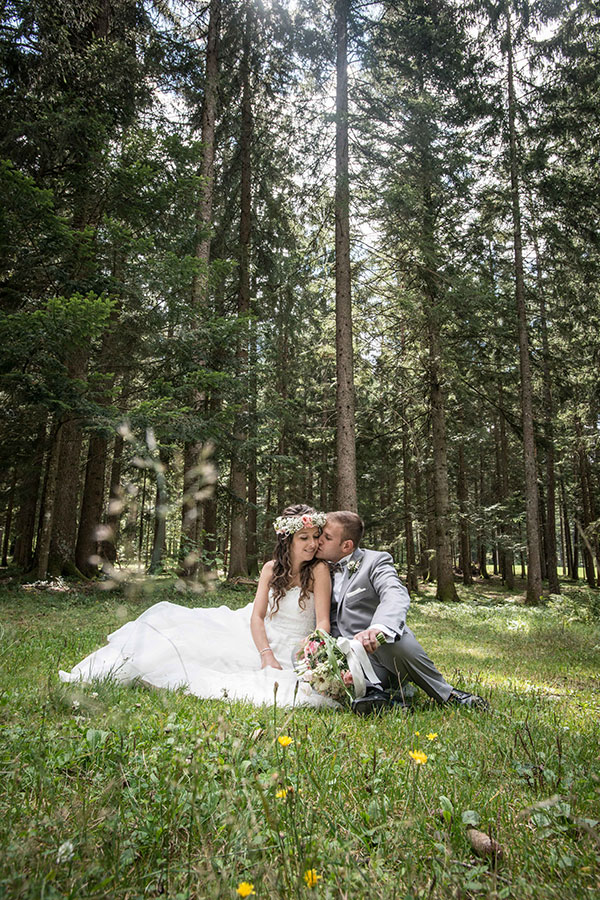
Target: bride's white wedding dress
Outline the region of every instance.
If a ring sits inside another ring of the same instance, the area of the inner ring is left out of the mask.
[[[93,652],[69,672],[59,671],[60,679],[67,682],[87,682],[97,679],[110,678],[125,683],[138,681],[151,686],[171,689],[184,688],[187,692],[203,698],[246,700],[256,705],[273,705],[277,682],[276,703],[282,706],[336,707],[336,702],[313,691],[309,684],[299,679],[293,668],[294,657],[302,641],[315,627],[314,597],[310,593],[302,610],[298,604],[300,587],[293,587],[281,598],[278,611],[264,620],[270,646],[283,669],[260,668],[260,657],[250,633],[251,604],[237,611],[224,606],[216,608],[189,608],[166,602],[155,604],[136,619],[109,635],[107,645]]]

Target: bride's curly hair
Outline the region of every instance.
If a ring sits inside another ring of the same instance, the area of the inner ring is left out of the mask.
[[[278,611],[280,601],[288,589],[292,579],[290,551],[293,535],[278,534],[273,554],[273,572],[270,582],[270,587],[273,593],[271,615]],[[316,558],[302,563],[300,571],[300,590],[299,605],[301,609],[305,609],[307,597],[313,581],[313,568],[319,562]],[[302,504],[297,504],[285,508],[281,515],[285,517],[316,514],[316,510],[312,507]]]

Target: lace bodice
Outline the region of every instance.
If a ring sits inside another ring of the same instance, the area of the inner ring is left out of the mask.
[[[306,599],[304,610],[299,605],[300,587],[291,587],[280,600],[278,610],[271,615],[274,605],[271,596],[268,613],[264,620],[268,639],[277,659],[285,667],[291,667],[291,660],[304,638],[314,630],[316,622],[315,616],[314,597],[311,592]]]

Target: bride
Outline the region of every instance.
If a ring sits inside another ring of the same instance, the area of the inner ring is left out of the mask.
[[[246,700],[257,705],[273,704],[275,696],[277,705],[337,706],[336,702],[313,691],[309,684],[299,679],[293,668],[295,654],[304,638],[316,628],[330,632],[331,580],[328,565],[314,558],[326,516],[305,505],[295,505],[286,508],[273,524],[278,537],[272,558],[262,569],[254,602],[236,611],[225,607],[192,609],[165,601],[154,605],[136,619],[109,635],[108,644],[90,655],[68,672],[60,671],[61,680],[71,682],[108,678],[124,683],[139,681],[150,686],[173,689],[184,688],[187,692],[203,698],[224,698]]]

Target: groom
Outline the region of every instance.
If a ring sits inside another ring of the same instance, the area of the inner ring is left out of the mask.
[[[372,656],[373,665],[383,685],[388,685],[390,675],[397,677],[401,685],[407,681],[413,681],[437,702],[487,709],[489,705],[482,697],[455,689],[444,679],[406,624],[406,616],[410,602],[409,594],[400,581],[389,553],[360,549],[364,526],[362,520],[356,513],[345,511],[328,512],[316,556],[330,563],[333,573],[333,588],[331,618],[332,635],[357,639]],[[353,701],[353,711],[364,715],[392,704],[389,694],[378,686],[369,686],[365,697]],[[377,637],[382,632],[387,642],[381,645]]]

